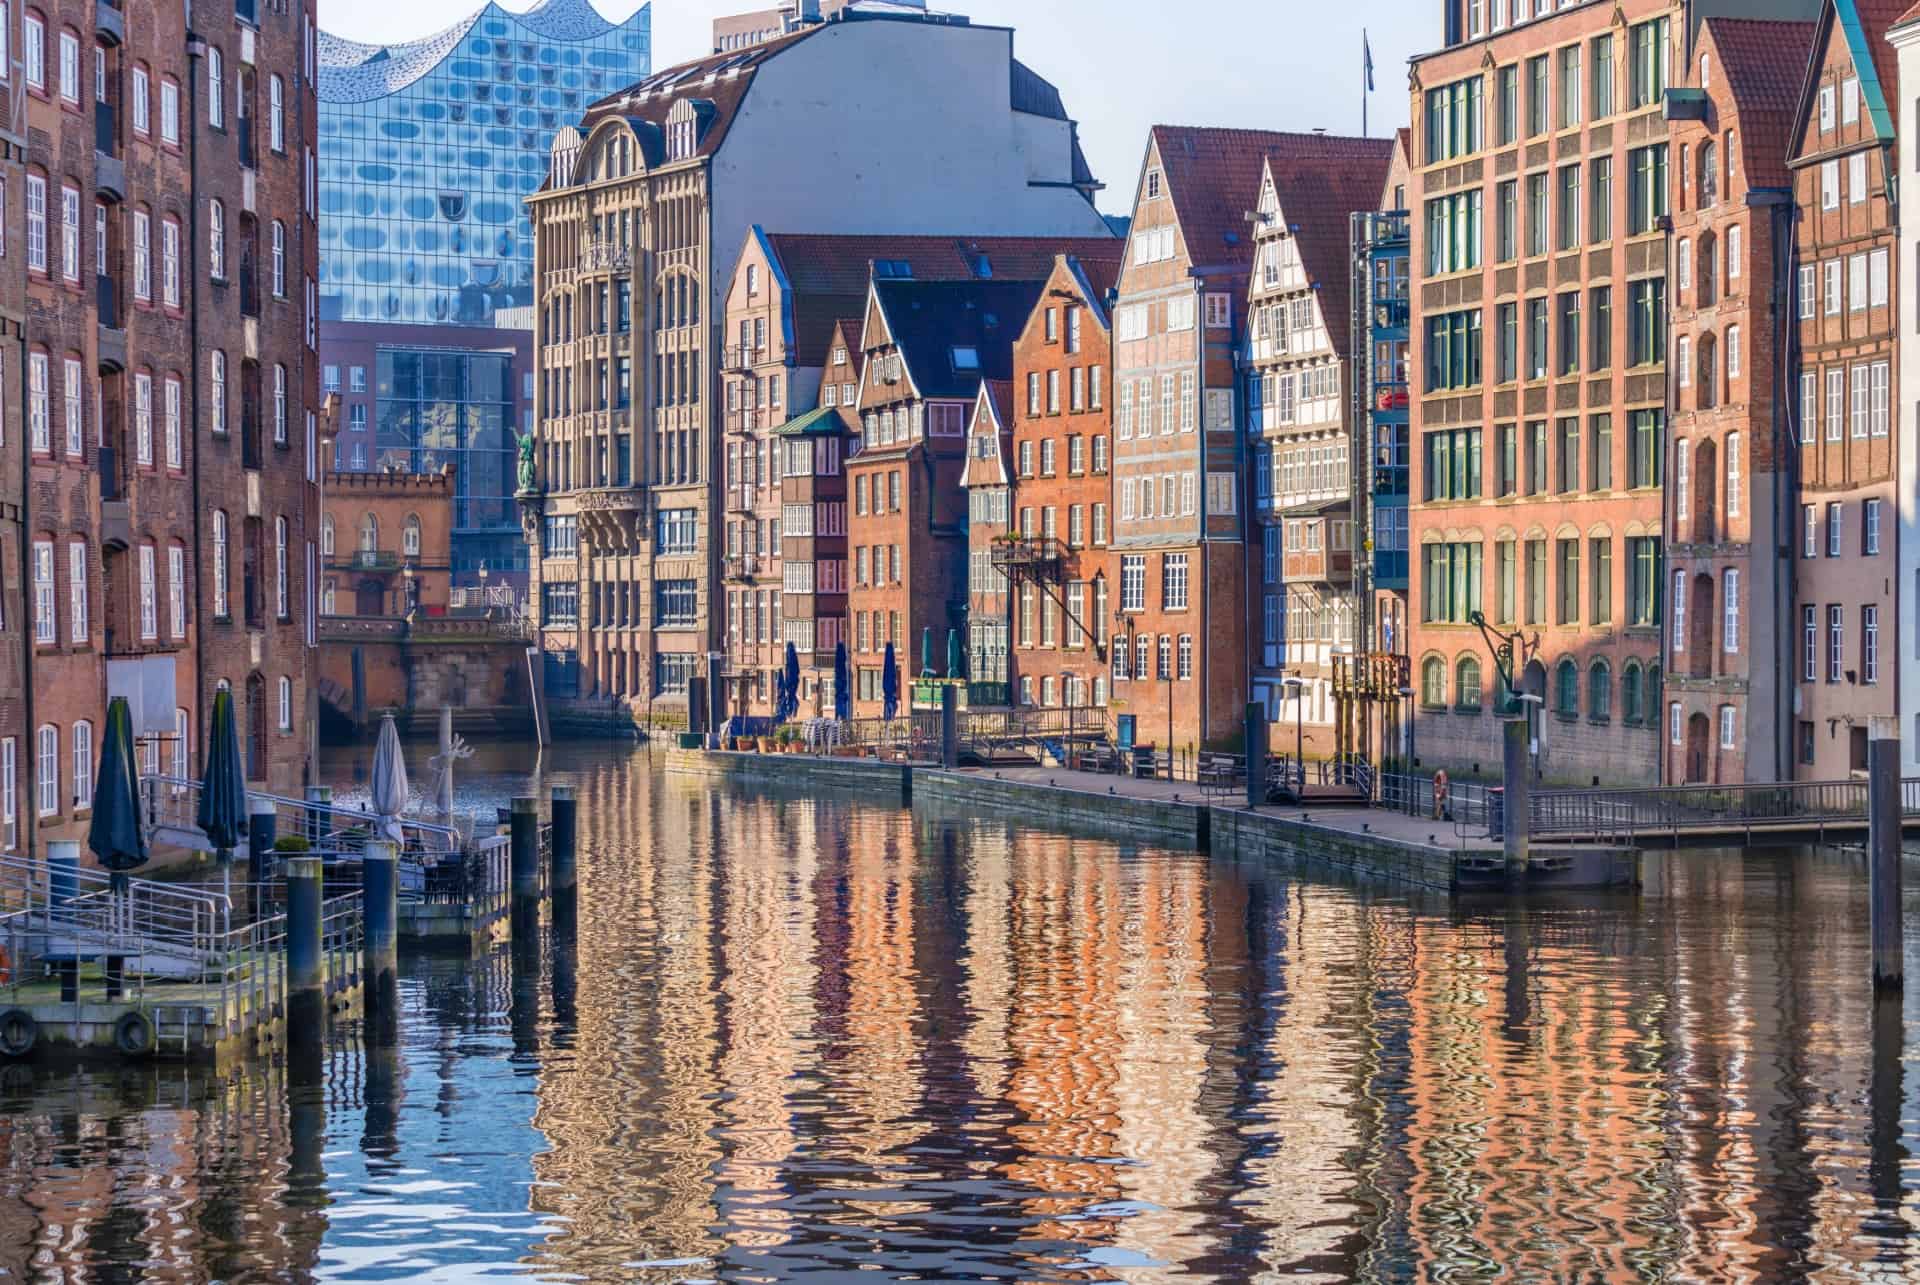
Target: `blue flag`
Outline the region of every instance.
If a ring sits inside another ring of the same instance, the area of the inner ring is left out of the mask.
[[[1374,65],[1371,53],[1370,42],[1366,31],[1363,27],[1363,53],[1366,88],[1369,92],[1375,90],[1374,75]]]

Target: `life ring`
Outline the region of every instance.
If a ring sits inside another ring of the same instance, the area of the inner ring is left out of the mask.
[[[0,1052],[8,1057],[19,1058],[28,1055],[37,1046],[38,1028],[36,1019],[24,1009],[14,1008],[0,1014]]]
[[[1445,770],[1439,770],[1433,776],[1434,820],[1450,819],[1450,798],[1449,779]]]
[[[137,1011],[127,1011],[114,1023],[113,1032],[115,1046],[123,1054],[136,1057],[150,1055],[155,1050],[155,1030],[151,1019],[144,1013]]]

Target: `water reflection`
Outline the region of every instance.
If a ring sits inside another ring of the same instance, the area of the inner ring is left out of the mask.
[[[341,1031],[307,1097],[299,1068],[248,1067],[226,1077],[159,1066],[107,1077],[10,1070],[0,1090],[0,1266],[16,1279],[440,1279],[516,1274],[589,1281],[782,1280],[866,1271],[883,1279],[1014,1278],[1031,1281],[1594,1279],[1903,1279],[1913,1275],[1913,1012],[1871,996],[1866,977],[1865,890],[1843,856],[1678,857],[1655,868],[1644,894],[1521,908],[1391,896],[1292,872],[1090,840],[969,816],[929,816],[846,801],[727,794],[655,773],[645,755],[592,747],[548,756],[541,782],[580,791],[582,904],[576,932],[563,922],[478,959],[404,958],[401,1020],[389,1041]],[[505,756],[467,774],[462,797],[487,808],[527,789],[527,773]]]

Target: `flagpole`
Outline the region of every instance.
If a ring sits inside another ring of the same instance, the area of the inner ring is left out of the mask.
[[[1368,113],[1370,96],[1368,91],[1371,74],[1370,46],[1366,28],[1363,27],[1362,138],[1369,137],[1369,128]]]

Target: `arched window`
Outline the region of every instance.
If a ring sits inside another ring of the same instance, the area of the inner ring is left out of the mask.
[[[291,678],[282,675],[278,680],[278,730],[283,733],[291,732],[293,724],[293,699]]]
[[[1704,209],[1712,207],[1717,202],[1718,180],[1718,157],[1716,144],[1712,142],[1701,143],[1698,154],[1699,171],[1698,180],[1699,206]]]
[[[1446,664],[1440,657],[1435,656],[1426,658],[1422,665],[1421,702],[1430,707],[1444,707],[1446,700]]]
[[[1742,494],[1741,434],[1731,433],[1726,437],[1724,447],[1725,457],[1724,511],[1728,519],[1741,516]]]
[[[417,514],[408,514],[403,529],[403,553],[410,557],[419,557],[421,552],[422,534],[421,521]]]
[[[1637,662],[1630,661],[1624,666],[1621,677],[1621,696],[1623,720],[1629,724],[1639,724],[1643,721],[1645,705],[1644,700],[1642,670]]]
[[[90,808],[93,801],[93,785],[94,777],[92,723],[83,720],[73,724],[71,741],[72,759],[72,779],[75,809]]]
[[[1555,681],[1555,712],[1565,718],[1577,718],[1579,699],[1579,679],[1577,667],[1571,659],[1563,659],[1556,668]]]
[[[322,615],[331,615],[336,614],[337,589],[337,581],[330,577],[323,582],[320,605]]]
[[[1455,701],[1457,708],[1464,710],[1478,710],[1482,704],[1481,667],[1477,657],[1469,655],[1461,657],[1456,666],[1455,675]]]
[[[335,550],[335,523],[333,518],[330,514],[323,517],[321,528],[321,554],[328,556],[334,555]]]
[[[1588,671],[1588,718],[1594,721],[1607,721],[1612,715],[1612,678],[1610,668],[1605,660],[1596,660]]]
[[[371,553],[379,549],[379,524],[377,516],[369,511],[363,517],[360,527],[360,548],[362,552]]]

